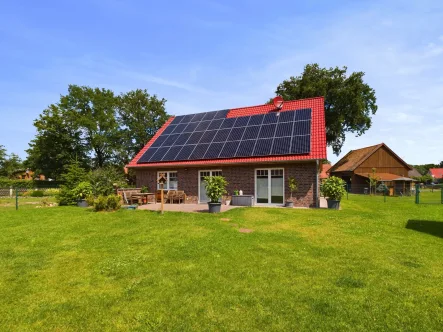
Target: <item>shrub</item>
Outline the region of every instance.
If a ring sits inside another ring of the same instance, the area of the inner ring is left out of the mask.
[[[85,181],[82,182],[81,182],[73,189],[72,190],[72,194],[79,200],[85,199],[90,196],[92,195],[92,187],[90,183]]]
[[[227,193],[226,188],[228,184],[228,183],[223,176],[207,176],[203,178],[205,182],[206,193],[211,203],[218,203],[222,196]]]
[[[119,209],[121,205],[121,197],[116,195],[109,195],[107,196],[101,195],[97,197],[99,198],[94,199],[93,204],[94,210],[97,211],[113,211]]]
[[[88,173],[87,179],[92,186],[93,194],[97,196],[101,195],[106,196],[110,195],[114,193],[116,187],[125,187],[126,183],[123,172],[116,169],[112,167],[107,167],[94,170]]]
[[[59,194],[60,193],[60,189],[52,188],[48,189],[47,188],[44,192],[44,196],[55,196]]]
[[[346,191],[344,187],[346,183],[345,182],[345,181],[340,178],[333,176],[328,178],[324,181],[322,185],[322,189],[323,195],[329,199],[333,200],[337,200],[340,201],[342,197],[346,194]]]
[[[78,200],[76,196],[74,195],[73,191],[66,186],[62,186],[59,192],[60,193],[56,195],[56,199],[59,205],[76,205]]]
[[[108,210],[116,210],[120,208],[121,206],[121,197],[116,195],[110,195],[108,196],[107,197],[107,206]]]
[[[44,192],[40,190],[33,190],[35,191],[31,191],[30,194],[31,197],[42,197],[44,196]]]

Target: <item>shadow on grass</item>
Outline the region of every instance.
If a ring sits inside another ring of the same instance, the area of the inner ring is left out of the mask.
[[[439,221],[423,220],[408,220],[407,225],[406,223],[406,228],[425,233],[435,236],[443,238],[443,222]]]

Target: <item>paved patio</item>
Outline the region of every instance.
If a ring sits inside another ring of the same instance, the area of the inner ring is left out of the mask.
[[[164,204],[164,211],[185,212],[208,212],[208,208],[207,204]],[[156,204],[151,204],[141,205],[137,208],[140,210],[144,210],[159,211],[162,204],[158,203]],[[221,205],[221,213],[235,208],[240,208],[243,206]],[[320,200],[320,208],[327,208],[327,204],[326,199],[322,197]],[[269,207],[282,208],[282,206],[275,206],[257,205],[254,207]],[[297,209],[299,208],[294,208]]]
[[[208,212],[208,204],[164,204],[164,211],[187,212]],[[156,204],[139,205],[138,210],[143,210],[160,211],[161,206],[160,202]],[[239,208],[242,206],[221,205],[221,213],[235,208]]]

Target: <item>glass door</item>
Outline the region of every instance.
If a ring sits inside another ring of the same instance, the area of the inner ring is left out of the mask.
[[[257,170],[256,173],[256,191],[257,203],[268,204],[269,202],[269,195],[268,191],[269,187],[269,171],[267,170]]]
[[[199,202],[201,203],[205,203],[209,201],[209,200],[206,194],[205,183],[204,178],[207,176],[221,176],[223,171],[219,170],[205,170],[203,171],[199,171]]]
[[[284,190],[283,169],[257,169],[256,172],[256,204],[283,204],[284,200]]]

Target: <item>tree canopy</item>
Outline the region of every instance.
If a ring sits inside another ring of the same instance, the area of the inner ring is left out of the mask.
[[[59,102],[51,105],[33,122],[37,130],[37,136],[29,143],[27,166],[52,178],[58,179],[64,171],[64,166],[70,163],[74,158],[84,169],[99,168],[109,165],[123,166],[138,152],[164,123],[168,117],[165,108],[166,100],[149,95],[146,90],[129,91],[118,96],[111,90],[84,86],[70,85],[67,95],[62,95]]]
[[[10,177],[14,175],[17,171],[23,170],[23,163],[19,156],[13,153],[9,154],[8,155],[7,151],[3,145],[0,145],[0,177]]]
[[[375,91],[367,84],[363,80],[364,72],[354,72],[348,75],[347,72],[347,67],[322,68],[317,64],[307,64],[301,76],[293,76],[279,84],[276,90],[276,94],[280,96],[285,100],[291,100],[323,96],[325,100],[326,136],[327,144],[332,147],[335,154],[338,155],[345,141],[346,134],[351,133],[355,134],[359,136],[363,134],[371,127],[372,123],[371,116],[376,114],[377,109]]]

